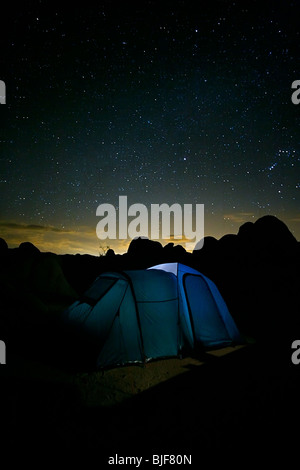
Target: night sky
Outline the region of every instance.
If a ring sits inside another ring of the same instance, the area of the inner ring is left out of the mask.
[[[6,82],[6,105],[0,105],[0,234],[12,248],[23,241],[31,241],[43,251],[62,253],[98,253],[108,244],[118,252],[126,250],[128,242],[100,241],[96,236],[96,207],[103,202],[117,206],[119,195],[127,195],[129,204],[142,203],[149,207],[151,203],[205,204],[205,234],[218,238],[227,233],[237,233],[240,224],[267,214],[275,215],[285,222],[296,237],[300,240],[300,107],[291,103],[292,81],[300,80],[299,59],[299,1],[247,2],[215,1],[129,2],[125,1],[83,2],[56,6],[54,2],[25,2],[2,7],[1,56],[0,79]]]

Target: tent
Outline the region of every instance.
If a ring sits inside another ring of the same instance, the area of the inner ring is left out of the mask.
[[[177,284],[176,277],[172,274],[161,271],[138,270],[119,273],[112,272],[104,273],[99,276],[81,299],[73,303],[64,313],[64,320],[67,325],[73,327],[78,336],[78,344],[85,343],[97,353],[97,364],[98,368],[137,362],[143,362],[160,357],[177,356],[180,352],[182,347],[179,320]]]
[[[219,292],[214,284],[204,276],[192,269],[176,263],[159,265],[147,270],[136,270],[121,272],[109,272],[100,274],[81,299],[74,302],[64,313],[64,320],[67,326],[76,331],[79,346],[86,343],[95,352],[97,368],[102,368],[138,362],[146,362],[153,359],[180,355],[185,346],[195,348],[200,342],[204,347],[229,345],[240,339],[237,329]]]
[[[193,348],[200,344],[204,348],[222,347],[235,343],[241,343],[242,339],[233,319],[228,310],[227,306],[216,285],[208,278],[201,273],[194,269],[179,263],[168,263],[151,267],[150,270],[159,270],[176,275],[178,288],[180,320],[182,329],[186,342]]]

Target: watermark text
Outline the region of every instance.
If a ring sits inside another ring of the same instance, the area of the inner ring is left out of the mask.
[[[296,80],[292,82],[291,88],[295,90],[292,94],[291,97],[292,102],[293,104],[298,105],[300,102],[300,80]]]
[[[6,86],[4,81],[0,80],[0,104],[6,104]]]
[[[0,340],[0,364],[6,364],[6,345],[4,341]]]
[[[137,203],[128,206],[127,196],[119,196],[119,204],[117,210],[112,204],[104,203],[99,205],[96,211],[96,216],[101,217],[96,228],[97,237],[101,240],[109,239],[116,240],[133,239],[139,237],[149,237],[153,240],[168,240],[173,239],[184,244],[187,250],[198,249],[202,249],[204,236],[204,204],[195,204],[194,208],[192,204],[183,204],[175,203],[171,205],[165,204],[150,204],[150,213],[145,204]]]

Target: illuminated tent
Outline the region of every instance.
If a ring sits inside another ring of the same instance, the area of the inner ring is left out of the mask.
[[[158,270],[171,273],[175,275],[177,279],[179,300],[179,307],[181,327],[184,335],[185,341],[192,347],[200,344],[203,348],[221,347],[229,345],[233,343],[241,343],[242,339],[224,300],[215,284],[208,278],[194,269],[179,263],[168,263],[151,267],[150,270]]]
[[[185,346],[196,347],[200,342],[203,347],[225,346],[239,340],[238,331],[216,286],[204,276],[192,269],[182,265],[173,263],[166,265],[159,265],[147,270],[136,270],[119,273],[109,272],[99,276],[81,299],[73,303],[64,313],[64,319],[67,326],[76,332],[79,348],[85,344],[93,350],[98,368],[108,367],[138,362],[145,362],[157,358],[179,356]]]
[[[72,325],[78,336],[78,345],[85,341],[89,347],[95,350],[97,357],[97,364],[98,368],[137,362],[144,362],[159,357],[178,356],[182,347],[182,341],[180,333],[177,288],[177,281],[174,275],[161,271],[138,270],[119,273],[109,272],[100,275],[80,300],[73,303],[64,313],[64,318],[67,325]]]

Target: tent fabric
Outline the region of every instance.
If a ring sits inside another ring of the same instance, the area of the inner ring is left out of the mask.
[[[87,344],[91,346],[96,356],[95,362],[98,368],[102,368],[138,362],[142,363],[157,358],[179,356],[184,347],[195,348],[200,344],[205,347],[225,346],[240,341],[239,333],[222,297],[214,283],[194,269],[177,263],[171,263],[152,267],[146,270],[136,270],[121,272],[108,272],[100,275],[80,299],[73,303],[63,314],[65,324],[74,331],[80,340],[78,345]]]
[[[189,345],[193,348],[198,343],[207,348],[225,346],[235,343],[241,343],[242,339],[233,319],[229,312],[228,308],[216,285],[207,277],[193,268],[177,263],[168,263],[151,267],[149,270],[160,270],[174,274],[177,278],[179,299],[179,305],[181,322],[185,338]]]
[[[145,362],[155,358],[179,355],[182,346],[179,321],[177,280],[174,275],[161,271],[159,272],[143,270],[120,273],[105,273],[99,276],[81,299],[73,303],[64,313],[64,322],[73,327],[81,339],[85,340],[97,350],[97,364],[98,368],[137,362]]]

